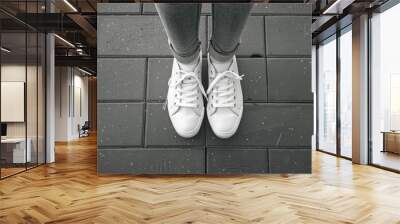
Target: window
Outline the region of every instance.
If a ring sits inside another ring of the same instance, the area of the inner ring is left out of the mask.
[[[337,75],[336,68],[336,36],[333,36],[319,45],[318,50],[318,120],[318,149],[324,151],[332,153],[336,153],[336,91],[336,79]]]
[[[398,21],[400,21],[400,4],[399,4],[379,14],[374,14],[371,20],[371,58],[372,62],[371,81],[370,114],[371,126],[370,135],[372,143],[371,154],[371,162],[376,165],[386,167],[391,169],[400,170],[400,65],[399,61],[400,43],[400,29],[398,29]]]
[[[340,42],[340,108],[340,155],[349,158],[353,157],[352,156],[352,33],[351,26],[350,26],[341,31]]]

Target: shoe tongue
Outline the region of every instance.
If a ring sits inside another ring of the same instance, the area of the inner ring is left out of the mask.
[[[211,55],[211,61],[217,73],[221,73],[226,71],[229,70],[232,63],[232,59],[224,62],[222,62],[215,60]]]
[[[189,77],[185,79],[182,81],[182,83],[184,86],[189,85],[191,85],[195,83],[195,79],[193,77]]]
[[[194,116],[192,115],[200,116],[195,108],[191,108],[181,107],[179,110],[181,114],[183,114],[185,116]]]
[[[194,64],[180,64],[181,69],[186,72],[194,72],[196,67],[196,66],[195,62]]]
[[[224,87],[229,84],[229,78],[225,77],[221,79],[216,83],[217,90],[220,90],[220,88]]]

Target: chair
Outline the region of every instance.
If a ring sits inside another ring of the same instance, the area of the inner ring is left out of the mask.
[[[89,131],[90,127],[89,121],[85,121],[85,122],[82,126],[78,125],[79,138],[83,137],[87,137],[89,135]]]

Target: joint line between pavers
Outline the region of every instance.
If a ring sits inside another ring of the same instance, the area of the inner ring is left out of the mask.
[[[142,122],[143,120],[142,135],[142,144],[145,148],[147,143],[146,141],[147,136],[146,138],[147,123],[146,125],[147,119],[147,90],[148,76],[148,72],[149,68],[148,67],[149,63],[148,62],[148,58],[146,58],[145,61],[145,71],[144,95],[144,100],[143,113],[143,117]]]

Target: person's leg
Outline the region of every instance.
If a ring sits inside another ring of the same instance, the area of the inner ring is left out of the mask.
[[[201,70],[202,66],[201,53],[201,45],[198,37],[200,16],[201,4],[171,3],[158,3],[156,7],[168,37],[170,46],[174,56],[172,68],[171,76],[168,82],[168,90],[166,104],[171,122],[175,130],[181,137],[190,138],[196,135],[200,130],[204,116],[204,104],[202,94],[206,95],[201,82]]]
[[[210,45],[209,52],[211,57],[217,61],[222,62],[226,62],[231,60],[235,54],[240,42],[240,38],[241,34],[249,16],[253,3],[239,3],[235,4],[229,3],[214,3],[213,5],[212,22],[213,20],[212,31],[212,37],[210,41]]]
[[[194,60],[198,58],[201,46],[198,36],[199,28],[201,5],[200,3],[157,3],[156,8],[161,20],[169,40],[170,47],[175,58],[181,63],[185,64],[193,62]]]
[[[251,3],[237,4],[221,4],[213,4],[213,20],[212,37],[210,42],[208,66],[209,68],[209,84],[207,92],[208,96],[207,115],[209,123],[215,135],[221,138],[228,138],[234,135],[239,126],[243,111],[243,96],[240,82],[243,78],[239,74],[238,67],[235,55],[239,45],[240,37],[250,12],[252,5]]]

